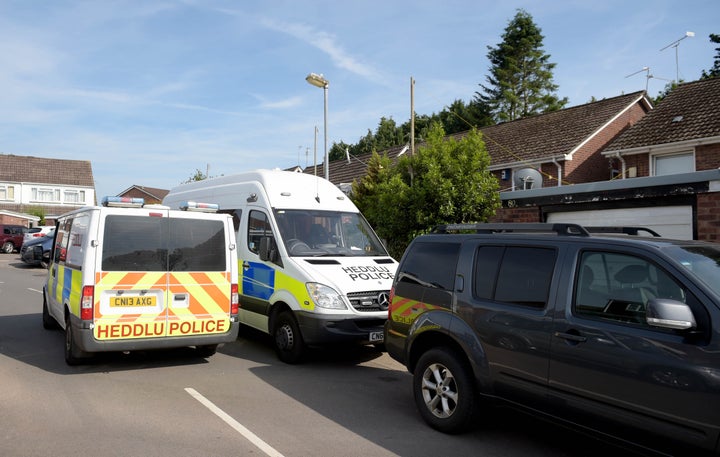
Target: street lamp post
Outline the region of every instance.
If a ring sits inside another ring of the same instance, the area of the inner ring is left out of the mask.
[[[329,81],[320,74],[310,73],[306,78],[307,82],[312,85],[324,89],[324,159],[325,179],[329,181],[329,166],[328,143],[327,127],[328,109],[328,93]]]

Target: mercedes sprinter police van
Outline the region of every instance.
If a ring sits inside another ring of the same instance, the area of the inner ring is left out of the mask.
[[[204,358],[214,354],[218,344],[236,340],[238,332],[238,287],[237,256],[232,221],[229,215],[207,213],[216,210],[217,206],[188,202],[182,205],[184,212],[159,205],[145,205],[142,198],[105,197],[102,207],[89,206],[62,215],[58,219],[47,279],[43,289],[43,324],[46,329],[60,327],[65,330],[65,360],[70,365],[79,364],[93,352],[122,351],[191,346]]]
[[[312,175],[276,170],[260,170],[183,184],[171,190],[162,203],[175,209],[183,201],[192,200],[217,202],[221,211],[232,215],[237,233],[240,283],[240,322],[272,335],[279,358],[287,363],[296,363],[300,361],[307,346],[344,342],[383,345],[383,324],[387,318],[388,294],[397,266],[358,209],[344,193],[329,181]]]

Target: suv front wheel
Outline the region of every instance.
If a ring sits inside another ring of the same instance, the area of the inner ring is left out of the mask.
[[[421,356],[414,372],[413,383],[414,396],[417,407],[422,417],[431,427],[446,433],[459,433],[465,431],[472,423],[478,407],[478,394],[475,388],[470,371],[454,352],[446,348],[435,348],[428,351]]]

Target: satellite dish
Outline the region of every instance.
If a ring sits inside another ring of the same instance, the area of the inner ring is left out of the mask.
[[[519,170],[515,171],[513,179],[515,188],[519,190],[525,190],[542,188],[543,179],[541,173],[537,170],[533,168],[524,168]]]

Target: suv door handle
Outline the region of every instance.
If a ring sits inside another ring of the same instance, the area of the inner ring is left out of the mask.
[[[586,342],[587,338],[570,330],[574,333],[555,332],[553,336],[561,338],[573,343],[579,343]]]

